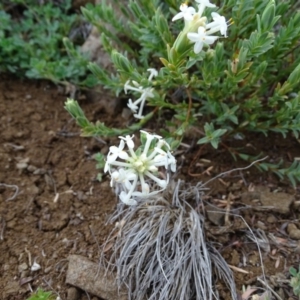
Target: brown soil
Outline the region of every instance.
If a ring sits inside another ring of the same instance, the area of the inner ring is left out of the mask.
[[[70,288],[64,281],[68,263],[67,259],[69,254],[80,254],[96,262],[99,257],[99,247],[109,233],[110,227],[105,225],[108,216],[114,209],[117,201],[109,186],[109,179],[105,177],[101,183],[96,180],[97,172],[92,155],[100,151],[106,155],[111,141],[106,140],[106,145],[92,138],[79,137],[79,130],[63,107],[66,96],[61,93],[59,88],[46,82],[21,81],[10,78],[2,78],[0,85],[1,130],[0,145],[0,299],[25,299],[38,287],[50,290],[60,295],[61,299],[68,299],[67,293]],[[234,271],[237,287],[242,295],[242,286],[263,287],[256,277],[262,275],[262,269],[257,248],[254,242],[245,235],[248,231],[243,218],[254,231],[259,228],[265,232],[270,249],[261,249],[267,283],[286,300],[293,295],[288,282],[288,268],[299,264],[300,244],[297,235],[292,235],[291,224],[299,226],[299,195],[289,184],[278,182],[276,177],[263,175],[253,168],[246,171],[234,173],[215,181],[207,192],[204,200],[222,208],[226,207],[238,216],[229,215],[223,219],[210,215],[206,225],[208,237],[221,252],[231,266],[236,267]],[[214,152],[208,150],[198,153],[198,146],[187,153],[178,153],[178,161],[182,166],[180,177],[188,181],[206,180],[222,171],[228,170],[240,165],[233,162],[231,156],[222,150]],[[264,150],[273,156],[281,157],[287,160],[298,153],[299,145],[296,141],[277,138],[269,144],[258,136],[252,143],[256,149]],[[98,102],[92,102],[85,100],[81,104],[88,117],[93,121],[101,116],[101,120],[109,125],[115,116],[105,116]],[[78,299],[99,299],[92,295],[88,296],[84,291],[80,291],[81,295]],[[30,271],[31,266],[36,261],[42,268],[37,271]],[[274,197],[268,192],[278,189],[280,197]],[[272,209],[267,205],[269,198],[276,204]],[[224,287],[220,285],[220,294],[227,298]],[[19,193],[14,195],[16,185]],[[281,196],[285,203],[281,204]],[[190,175],[198,173],[203,175]]]

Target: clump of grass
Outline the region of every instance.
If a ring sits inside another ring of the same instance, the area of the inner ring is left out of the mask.
[[[55,296],[51,293],[53,292],[47,292],[40,288],[37,288],[39,289],[26,300],[54,300],[55,298]]]
[[[171,299],[188,299],[218,299],[217,294],[214,290],[214,284],[217,277],[223,280],[230,290],[232,299],[237,299],[236,291],[232,273],[227,264],[220,254],[205,238],[203,217],[187,202],[192,199],[197,206],[201,199],[201,190],[198,186],[180,190],[180,181],[175,187],[174,192],[164,197],[159,196],[132,207],[125,207],[122,203],[110,221],[118,221],[117,225],[104,246],[107,250],[113,241],[111,257],[107,262],[103,253],[100,261],[107,268],[107,272],[116,271],[119,288],[123,285],[128,286],[128,299],[156,299],[160,300]]]

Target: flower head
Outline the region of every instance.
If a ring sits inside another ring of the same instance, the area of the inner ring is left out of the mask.
[[[110,173],[111,177],[111,186],[116,186],[121,192],[119,195],[121,201],[128,205],[135,205],[139,199],[143,199],[158,193],[167,187],[169,180],[168,172],[169,168],[172,172],[176,172],[176,161],[174,157],[169,151],[170,147],[164,139],[160,136],[151,134],[145,131],[141,131],[141,133],[144,137],[145,141],[141,147],[134,151],[133,137],[128,136],[124,137],[119,137],[121,140],[119,147],[112,146],[109,153],[106,164],[105,171]],[[123,150],[126,142],[128,153]],[[163,171],[165,168],[165,175]],[[122,161],[118,160],[119,157]]]
[[[193,18],[193,16],[196,12],[194,8],[192,7],[187,7],[189,6],[185,3],[182,3],[180,6],[180,12],[175,15],[172,19],[172,21],[175,21],[182,18],[186,21],[191,21]]]
[[[139,98],[133,102],[130,98],[127,105],[130,110],[135,113],[134,116],[135,117],[139,119],[143,119],[144,117],[142,114],[145,103],[148,98],[152,98],[154,97],[153,88],[149,87],[145,88],[139,85],[136,81],[132,81],[132,85],[130,85],[130,80],[129,80],[125,83],[124,88],[126,95],[128,91],[133,91],[141,94]],[[150,72],[148,79],[150,81],[155,77],[159,74],[158,73],[156,69],[150,68],[146,70]]]
[[[196,54],[200,52],[202,49],[204,45],[209,45],[214,43],[218,38],[218,36],[211,36],[207,35],[207,33],[204,27],[199,27],[198,29],[198,33],[188,33],[187,36],[190,41],[196,44],[194,46],[194,51]]]
[[[217,6],[209,2],[211,1],[208,0],[197,0],[195,1],[199,3],[198,7],[198,11],[197,14],[201,17],[206,7],[211,7],[209,8],[215,7]]]
[[[210,34],[220,31],[221,35],[227,37],[227,31],[228,25],[224,16],[220,16],[218,13],[212,12],[211,14],[214,21],[206,25],[206,29],[210,29],[207,32],[207,34]]]

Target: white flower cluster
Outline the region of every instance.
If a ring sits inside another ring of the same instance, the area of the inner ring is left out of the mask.
[[[219,37],[211,34],[218,32],[225,37],[227,37],[227,30],[228,24],[226,21],[225,17],[221,16],[217,13],[213,12],[212,13],[213,22],[207,24],[207,17],[201,17],[206,7],[217,7],[208,0],[194,0],[199,4],[197,13],[194,7],[190,7],[185,3],[181,4],[180,8],[180,12],[173,17],[172,21],[175,21],[179,19],[183,18],[185,22],[185,26],[189,27],[192,22],[201,24],[198,28],[197,32],[188,32],[187,37],[194,45],[194,51],[196,54],[200,52],[205,44],[206,46],[214,43]]]
[[[168,172],[169,168],[172,172],[176,172],[176,161],[174,157],[170,152],[170,146],[161,136],[150,134],[142,130],[140,135],[144,135],[146,139],[144,146],[134,151],[134,147],[133,136],[119,137],[121,139],[119,147],[113,146],[110,147],[104,171],[110,173],[111,177],[111,186],[118,185],[122,191],[119,195],[119,197],[122,202],[128,205],[137,205],[137,200],[152,196],[160,192],[166,188],[169,182],[169,176]],[[159,186],[159,190],[154,190],[150,192],[150,186],[153,187]],[[127,144],[128,152],[124,151],[125,143]],[[118,158],[124,161],[117,161]],[[162,171],[164,167],[165,172]]]
[[[149,98],[153,98],[154,96],[153,92],[153,88],[149,87],[145,88],[139,85],[136,81],[132,81],[133,86],[129,84],[131,80],[129,80],[125,83],[124,88],[124,90],[127,95],[128,90],[134,91],[139,93],[141,94],[140,98],[139,98],[133,102],[130,98],[127,105],[129,107],[131,111],[135,113],[134,117],[139,119],[143,119],[144,117],[142,114],[146,99]],[[150,72],[148,79],[150,81],[155,77],[159,74],[158,73],[155,69],[151,68],[150,68],[146,70]],[[137,106],[140,105],[140,107]],[[137,112],[138,109],[138,114]]]

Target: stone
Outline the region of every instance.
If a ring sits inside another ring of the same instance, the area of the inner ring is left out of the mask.
[[[110,273],[106,275],[104,270],[97,264],[92,262],[84,256],[76,255],[70,255],[68,258],[69,261],[67,274],[66,277],[66,283],[72,285],[100,298],[107,300],[127,300],[127,289],[124,287],[118,288],[116,281],[116,276]]]
[[[80,293],[77,288],[73,287],[72,287],[68,289],[67,292],[67,300],[78,300],[80,297]]]
[[[263,192],[260,196],[260,200],[262,204],[262,206],[268,206],[271,211],[283,214],[288,214],[290,211],[291,204],[293,203],[294,197],[295,196],[288,194],[284,193],[280,193]]]
[[[289,237],[296,240],[300,240],[300,231],[295,224],[291,223],[290,223],[287,228],[287,230]]]
[[[216,206],[214,206],[210,204],[209,204],[205,206],[206,210],[206,213],[209,220],[215,225],[219,226],[223,226],[224,224],[224,222],[225,210],[220,208]]]

